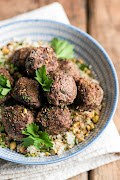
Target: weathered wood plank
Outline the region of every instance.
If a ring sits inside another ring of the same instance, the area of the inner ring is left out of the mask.
[[[84,172],[86,173],[83,173],[81,174],[68,179],[69,180],[87,180],[88,178],[88,173]]]
[[[90,180],[119,180],[120,178],[120,161],[118,161],[102,166],[101,167],[94,170],[90,172]]]
[[[30,11],[39,7],[39,0],[0,0],[0,20],[1,20],[13,17],[13,16],[20,15],[18,14],[24,13],[28,11]]]
[[[66,13],[72,25],[76,26],[85,31],[86,31],[87,25],[87,18],[86,14],[87,4],[87,0],[69,0],[69,2],[65,0],[57,0],[57,2],[61,3],[61,4],[65,10]],[[40,7],[51,3],[56,2],[56,0],[39,0],[39,5]]]
[[[120,1],[118,0],[110,0],[112,1],[106,0],[108,1],[100,0],[102,1],[94,0],[89,0],[89,33],[96,39],[101,43],[108,53],[112,60],[115,66],[117,73],[119,82],[120,84]],[[114,117],[114,121],[120,133],[119,119],[120,115],[120,96],[119,99],[118,106]]]
[[[27,12],[32,10],[43,6],[57,1],[55,0],[9,0],[0,0],[0,20],[6,19],[20,14],[23,13]],[[69,0],[69,2],[65,0],[56,0],[62,4],[67,14],[69,19],[70,19],[71,24],[76,26],[80,28],[85,31],[86,31],[86,21],[87,23],[86,14],[86,1],[88,0]]]
[[[88,24],[89,28],[89,32],[95,39],[99,41],[104,48],[105,48],[112,60],[115,66],[117,73],[119,82],[120,84],[120,1],[118,0],[105,0],[107,1],[102,0],[98,1],[99,0],[89,0],[89,20]],[[90,172],[90,180],[115,180],[119,180],[120,178],[120,161],[116,161],[118,162],[111,163],[98,168]],[[114,121],[120,133],[119,119],[120,115],[120,96],[119,99],[118,106],[114,117]]]
[[[64,0],[59,0],[59,1],[63,6],[67,15],[69,19],[71,24],[83,30],[84,31],[88,30],[87,29],[87,12],[86,14],[87,8],[87,0],[69,0],[69,4],[68,1]]]

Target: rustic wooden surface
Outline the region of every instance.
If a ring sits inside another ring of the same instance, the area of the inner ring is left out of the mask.
[[[86,31],[91,35],[97,40],[98,40],[108,53],[112,60],[115,66],[117,72],[119,83],[120,85],[120,0],[58,0],[63,6],[72,25],[74,25],[85,31]],[[43,6],[49,4],[56,1],[52,0],[0,0],[0,20],[13,17],[14,16]],[[84,173],[69,179],[70,180],[119,180],[120,178],[120,161],[116,161],[107,165],[105,165],[89,172]],[[118,106],[116,112],[114,116],[114,121],[120,133],[119,116],[120,118],[120,97],[119,100]]]
[[[89,20],[88,24],[89,28],[89,32],[94,38],[98,40],[108,53],[112,60],[115,66],[117,72],[119,83],[120,85],[120,0],[93,0],[89,0]],[[120,161],[117,161],[103,166],[91,171],[90,175],[90,179],[95,180],[119,180],[120,178]],[[119,99],[118,104],[116,112],[114,116],[114,121],[120,134],[120,96]]]

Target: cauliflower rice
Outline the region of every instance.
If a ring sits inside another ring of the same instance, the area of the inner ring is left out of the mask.
[[[99,119],[101,107],[92,111],[87,111],[81,112],[78,106],[75,110],[71,109],[72,124],[70,128],[67,132],[65,132],[62,134],[54,135],[50,135],[51,140],[52,139],[53,146],[54,147],[50,148],[50,152],[41,152],[40,150],[36,150],[35,146],[32,145],[27,148],[26,148],[21,144],[14,143],[14,149],[11,148],[11,143],[6,133],[0,133],[0,147],[7,147],[19,153],[21,153],[26,156],[33,156],[42,157],[52,155],[58,155],[62,154],[66,150],[70,149],[79,143],[83,141],[84,141],[86,136],[89,136],[90,132],[90,131],[95,129],[95,124]],[[31,46],[35,47],[44,46],[51,46],[47,43],[42,44],[39,40],[38,42],[33,42],[29,40],[25,40],[21,42],[19,40],[15,39],[14,40],[5,46],[1,48],[0,53],[0,64],[1,66],[5,66],[10,72],[12,75],[15,71],[15,68],[10,65],[9,61],[15,50],[17,50],[21,48],[22,47],[27,47]],[[82,75],[82,77],[90,78],[94,82],[100,83],[95,79],[92,78],[88,75],[92,72],[91,71],[87,69],[84,71],[80,71]],[[0,122],[1,120],[1,112],[3,107],[0,107]],[[80,63],[83,63],[83,60],[79,60]],[[73,59],[74,63],[77,59]]]

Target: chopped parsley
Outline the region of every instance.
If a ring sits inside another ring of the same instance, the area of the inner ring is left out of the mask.
[[[24,99],[32,100],[32,98],[25,96],[23,96],[23,100]]]
[[[3,75],[1,75],[0,78],[0,97],[1,99],[5,97],[5,95],[9,93],[11,90],[11,85],[9,80]]]
[[[0,123],[0,132],[3,132],[4,131],[4,127],[2,123]]]
[[[60,91],[64,94],[66,93],[62,90]]]
[[[4,66],[5,62],[0,62],[0,66]],[[2,59],[2,58],[1,57],[1,59]]]
[[[19,42],[19,45],[23,45],[22,41],[20,44]]]
[[[18,70],[18,68],[14,66],[15,65],[11,63],[10,66],[10,67],[16,71]]]
[[[52,144],[50,137],[49,139],[48,133],[40,131],[39,132],[39,127],[34,123],[32,123],[28,126],[27,124],[25,131],[22,131],[22,134],[24,134],[28,136],[25,138],[23,138],[23,144],[26,148],[27,147],[31,145],[34,145],[37,150],[38,150],[44,147],[48,152],[49,150],[50,149],[48,148],[53,147],[53,142]]]
[[[73,49],[74,49],[73,45],[69,43],[69,42],[65,40],[61,40],[57,38],[53,38],[53,40],[51,42],[51,46],[55,52],[57,56],[58,59],[65,59],[63,58],[69,59],[73,59],[73,53],[74,53]]]
[[[90,66],[89,65],[81,64],[79,67],[80,70],[84,71],[85,68],[88,68],[89,70]]]
[[[2,146],[2,148],[5,148],[5,143],[4,145],[1,141],[0,143],[0,146]]]
[[[36,75],[35,79],[40,83],[44,91],[50,91],[50,88],[52,84],[53,80],[49,78],[49,75],[46,75],[46,69],[44,64],[42,67],[37,70],[36,71]]]
[[[93,129],[94,132],[95,128],[95,126]]]

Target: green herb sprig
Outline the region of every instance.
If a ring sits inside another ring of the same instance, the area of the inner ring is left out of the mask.
[[[5,148],[5,144],[1,142],[0,141],[0,146],[2,146],[2,148]]]
[[[81,64],[79,67],[80,70],[84,71],[85,68],[90,69],[90,66],[85,64]]]
[[[28,127],[27,125],[25,131],[22,131],[22,134],[24,134],[28,136],[29,137],[23,138],[23,144],[26,148],[27,147],[31,145],[34,145],[37,150],[41,149],[43,146],[48,152],[49,150],[50,149],[48,148],[53,147],[53,142],[52,144],[50,137],[49,139],[48,133],[40,131],[39,132],[39,128],[35,123],[31,123]]]
[[[23,96],[23,100],[24,99],[32,100],[32,98],[25,96]]]
[[[5,97],[5,95],[9,93],[11,90],[11,85],[9,80],[3,75],[1,75],[0,78],[0,97],[1,99]]]
[[[40,83],[44,91],[50,91],[50,88],[52,84],[53,80],[51,79],[49,79],[49,75],[46,75],[46,69],[44,64],[42,67],[37,70],[36,71],[36,75],[35,79]]]
[[[73,45],[69,43],[69,42],[65,40],[61,40],[57,38],[53,38],[53,40],[51,42],[51,46],[56,54],[58,59],[66,59],[64,58],[69,59],[71,59],[69,60],[73,59],[73,53],[74,53],[73,49],[74,49]]]
[[[3,132],[4,131],[4,127],[2,123],[0,123],[0,132]]]

